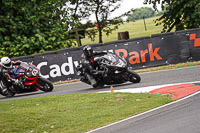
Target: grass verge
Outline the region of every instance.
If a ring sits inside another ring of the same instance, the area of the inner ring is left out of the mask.
[[[0,101],[0,107],[1,105],[0,114],[1,117],[0,122],[0,132],[3,133],[51,133],[49,132],[58,133],[79,133],[88,131],[108,124],[140,113],[164,104],[168,103],[172,101],[169,95],[149,94],[142,94],[120,93],[91,93],[89,94],[73,94],[32,98],[18,100],[6,101]]]
[[[108,124],[140,113],[162,105],[168,103],[172,101],[169,95],[147,94],[140,94],[118,93],[104,93],[96,94],[92,93],[90,94],[72,94],[56,96],[52,96],[35,98],[31,98],[18,100],[8,101],[0,101],[0,117],[1,115],[0,124],[0,132],[4,133],[22,133],[20,132],[27,133],[51,133],[49,132],[58,133],[76,133],[85,132]],[[180,68],[200,65],[200,60],[195,62],[189,62],[177,64],[156,67],[137,70],[134,70],[138,73],[155,71]],[[72,81],[65,81],[68,82],[75,82],[79,80],[74,80]]]
[[[91,93],[89,94],[73,94],[54,96],[31,98],[17,100],[7,101],[0,101],[0,133],[51,133],[49,132],[57,133],[76,133],[85,132],[120,120],[140,113],[173,101],[169,95],[147,94],[118,93],[99,93],[97,94]],[[117,32],[129,31],[130,35],[130,38],[136,37],[147,36],[161,32],[161,27],[155,27],[153,21],[153,20],[157,18],[151,18],[146,21],[148,27],[148,31],[141,31],[140,29],[144,28],[142,24],[142,20],[135,22],[125,23],[127,24],[123,25],[109,37],[104,37],[104,42],[108,42],[110,41],[117,40]],[[164,66],[149,68],[145,69],[135,70],[137,73],[154,71],[179,68],[191,66],[200,65],[200,61],[198,62],[190,62]],[[83,39],[83,44],[92,44],[98,42],[92,42],[87,39]],[[56,84],[74,82],[78,81],[77,79],[72,81],[67,81],[53,83]]]
[[[149,72],[163,70],[174,69],[188,67],[196,66],[200,65],[200,61],[194,61],[192,62],[188,62],[176,64],[172,64],[168,65],[155,67],[149,68],[147,68],[135,70],[135,72],[140,73],[145,72]]]

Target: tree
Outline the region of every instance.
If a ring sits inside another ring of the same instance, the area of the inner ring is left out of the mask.
[[[145,0],[144,2],[145,4],[150,3],[148,4],[153,4],[154,9],[157,10],[157,4],[161,4],[162,8],[163,11],[164,9],[164,14],[159,18],[156,21],[157,25],[159,24],[163,24],[163,32],[170,32],[174,27],[176,31],[177,30],[182,30],[187,29],[196,28],[200,27],[200,0]]]
[[[126,15],[130,13],[130,11],[125,13],[120,16],[113,18],[109,18],[112,13],[117,9],[119,8],[122,0],[90,0],[89,4],[90,6],[90,11],[95,14],[96,19],[96,23],[97,31],[95,28],[89,30],[88,33],[91,37],[94,37],[97,33],[98,30],[99,36],[99,43],[102,43],[102,32],[105,32],[107,36],[108,35],[114,30],[118,29],[118,26],[123,23],[122,19],[118,19],[121,17]],[[113,25],[113,27],[110,26]]]
[[[80,21],[83,19],[84,19],[88,18],[91,14],[89,4],[89,2],[84,0],[71,0],[73,1],[69,1],[67,5],[71,8],[70,9],[68,13],[71,15],[68,15],[72,17],[70,17],[72,22],[73,24],[74,22],[74,26],[72,26],[73,33],[75,32],[72,37],[76,37],[79,48],[82,45],[80,39],[81,36],[78,34],[78,30],[84,28],[84,29],[89,27],[91,25],[87,25],[91,23],[88,23],[84,25],[82,25]]]
[[[112,33],[112,31],[117,29],[119,25],[123,23],[122,19],[120,19],[120,17],[128,14],[130,12],[125,13],[122,15],[115,18],[110,18],[110,16],[112,13],[113,12],[120,7],[120,4],[122,0],[86,0],[88,1],[82,0],[74,0],[70,2],[69,1],[67,5],[71,8],[69,12],[72,24],[73,23],[75,23],[75,27],[72,27],[73,30],[76,31],[79,29],[88,29],[86,30],[86,34],[93,42],[95,37],[99,32],[99,42],[102,43],[102,32],[105,32],[107,36],[108,35],[111,33]],[[88,20],[86,24],[81,24],[81,20],[84,19],[88,19],[89,16],[93,14],[95,14],[96,20],[95,24]],[[77,40],[80,40],[77,38],[81,37],[77,34],[76,33]],[[114,25],[112,28],[109,26]]]
[[[25,0],[21,1],[15,0],[1,0],[0,3],[1,6],[0,11],[0,56],[8,56],[13,57],[25,55],[30,55],[35,53],[58,49],[72,46],[71,45],[71,41],[69,38],[68,33],[69,27],[74,24],[69,22],[68,11],[70,10],[66,5],[67,0],[57,0],[59,1],[51,0]]]
[[[156,13],[155,12],[152,8],[147,7],[143,7],[136,10],[137,11],[132,12],[132,14],[128,16],[127,20],[129,21],[133,21],[141,19],[143,19],[143,17],[148,18],[155,16]]]

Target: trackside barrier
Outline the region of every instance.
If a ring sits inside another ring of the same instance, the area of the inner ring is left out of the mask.
[[[197,61],[200,60],[200,30],[198,31],[194,33],[194,32],[190,34],[189,39],[189,47],[191,58],[191,60]]]
[[[162,37],[172,35],[174,35],[174,32],[166,32],[168,33],[163,33],[155,34],[151,35],[151,38],[158,37]]]
[[[143,37],[139,37],[126,40],[129,42],[134,41],[138,41],[146,39],[149,39],[150,37],[151,36],[147,36]]]
[[[103,51],[107,51],[115,53],[125,58],[130,68],[135,69],[145,68],[158,66],[172,64],[189,61],[196,61],[200,60],[200,29],[192,29],[188,30],[157,34],[155,34],[150,37],[148,36],[123,40],[109,42],[102,44],[101,43],[95,44],[91,44],[94,50]],[[59,81],[70,80],[80,78],[76,74],[75,67],[79,64],[80,58],[82,54],[82,47],[78,48],[77,46],[72,48],[66,48],[54,51],[49,51],[47,52],[34,54],[33,56],[24,56],[13,58],[13,60],[21,60],[27,62],[33,62],[41,71],[41,75],[46,78],[53,82]]]

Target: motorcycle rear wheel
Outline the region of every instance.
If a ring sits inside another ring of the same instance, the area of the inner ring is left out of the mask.
[[[12,97],[17,93],[10,91],[12,90],[8,90],[8,95],[7,93],[6,97]]]
[[[11,91],[11,90],[8,89],[8,93],[7,94],[3,94],[0,90],[0,94],[7,97],[13,97],[16,93]]]
[[[48,80],[44,78],[41,77],[39,78],[37,83],[35,83],[36,87],[37,87],[41,90],[45,92],[51,92],[53,89],[54,88],[52,83]]]
[[[129,75],[129,79],[130,77],[129,81],[135,83],[139,83],[141,81],[141,77],[135,72],[130,70],[127,70],[127,71]]]
[[[3,81],[3,80],[0,81],[1,86],[3,86],[7,87],[7,89],[8,93],[6,94],[3,93],[1,89],[0,90],[0,94],[7,97],[11,97],[15,95],[16,93],[17,92],[13,92],[11,88],[11,85],[10,88],[7,84],[6,86],[4,82]]]

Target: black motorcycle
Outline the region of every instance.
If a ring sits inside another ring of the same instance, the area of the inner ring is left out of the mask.
[[[95,61],[99,64],[97,69],[106,72],[105,75],[95,75],[94,73],[94,77],[98,83],[98,88],[101,87],[103,87],[105,85],[119,84],[124,83],[128,81],[135,83],[139,83],[141,81],[141,77],[135,72],[131,70],[128,69],[127,63],[125,59],[117,55],[112,53],[108,53],[108,54],[99,57],[95,57],[94,60]],[[91,85],[91,84],[87,77],[85,72],[85,68],[83,66],[81,62],[77,67],[76,69],[77,73],[77,75],[81,76],[81,81]]]

